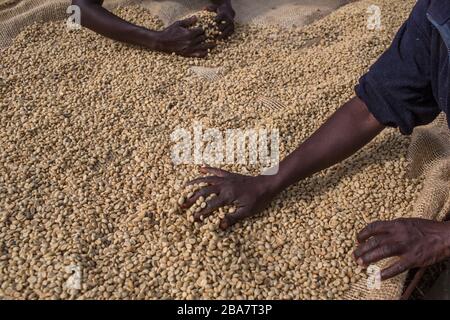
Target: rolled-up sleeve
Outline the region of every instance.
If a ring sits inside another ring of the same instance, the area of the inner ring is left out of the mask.
[[[440,112],[437,102],[434,98],[431,85],[430,47],[431,37],[417,24],[417,19],[426,19],[426,11],[419,1],[408,20],[404,23],[396,35],[390,47],[369,70],[366,74],[361,77],[355,89],[357,96],[364,101],[370,111],[379,122],[386,126],[398,127],[403,134],[411,134],[415,126],[427,124],[434,120]]]

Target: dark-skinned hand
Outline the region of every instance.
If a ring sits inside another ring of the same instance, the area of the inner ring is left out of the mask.
[[[193,57],[204,58],[208,53],[208,49],[213,49],[214,44],[205,42],[206,37],[203,29],[199,28],[189,29],[189,27],[195,24],[197,20],[196,16],[187,19],[178,21],[174,23],[165,29],[157,33],[156,42],[156,49],[163,52],[172,53],[187,57]]]
[[[192,197],[186,200],[186,203],[182,206],[186,209],[192,206],[197,200],[201,196],[206,199],[209,195],[214,194],[218,195],[207,202],[207,206],[199,212],[194,215],[195,221],[200,222],[202,217],[205,218],[209,216],[220,207],[231,205],[237,206],[235,213],[229,213],[221,220],[220,227],[223,231],[238,222],[257,213],[262,211],[272,199],[275,194],[269,191],[268,185],[268,176],[248,176],[229,172],[224,170],[209,167],[205,167],[199,169],[202,174],[210,174],[210,176],[199,178],[189,182],[188,185],[204,183],[208,184],[208,186],[196,191]]]
[[[216,5],[211,5],[206,8],[206,10],[218,13],[215,19],[222,34],[218,37],[221,39],[225,39],[232,35],[235,29],[234,20],[235,16],[235,12],[231,5],[231,1],[224,1],[220,4]]]
[[[353,253],[359,265],[366,266],[387,258],[394,257],[398,257],[398,260],[381,272],[381,279],[383,280],[391,278],[413,268],[424,267],[432,265],[445,259],[450,256],[450,224],[447,222],[438,222],[429,220],[413,218],[405,218],[384,222],[379,221],[370,224],[359,233],[357,237],[359,244],[358,248]]]

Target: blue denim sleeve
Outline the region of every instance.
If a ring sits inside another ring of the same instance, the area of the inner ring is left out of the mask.
[[[431,84],[431,59],[430,55],[431,37],[427,32],[431,33],[431,27],[423,27],[427,22],[425,1],[419,1],[412,12],[409,18],[402,26],[396,35],[391,45],[388,49],[359,81],[355,89],[357,96],[364,101],[370,111],[381,124],[392,127],[398,127],[403,134],[411,134],[415,126],[427,124],[434,120],[440,112],[437,102],[433,96]]]

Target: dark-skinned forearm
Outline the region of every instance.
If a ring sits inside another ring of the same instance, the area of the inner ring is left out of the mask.
[[[384,129],[384,126],[379,123],[369,111],[363,101],[358,98],[354,98],[341,107],[308,139],[303,143],[292,153],[280,163],[278,174],[269,178],[271,187],[275,192],[279,192],[291,185],[322,170],[330,167],[338,163],[352,155],[368,143]]]
[[[118,17],[102,7],[103,1],[101,0],[73,0],[72,4],[79,6],[81,10],[81,24],[85,27],[90,29],[93,31],[111,39],[137,45],[143,45],[151,49],[157,49],[154,39],[157,32],[130,23]]]
[[[231,4],[231,0],[211,0],[212,3],[218,5],[224,4],[224,3],[232,5]]]

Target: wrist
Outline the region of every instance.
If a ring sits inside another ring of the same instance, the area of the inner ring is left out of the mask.
[[[213,3],[217,5],[221,5],[226,4],[231,6],[231,0],[212,0]]]
[[[228,8],[228,11],[232,18],[234,19],[236,14],[232,6],[231,1],[232,0],[225,0],[223,4],[224,5]]]
[[[274,196],[281,192],[284,189],[283,184],[282,178],[278,174],[272,175],[260,175],[256,177],[259,179],[259,183],[264,193],[270,196]]]
[[[160,40],[159,42],[160,37],[159,36],[160,32],[158,31],[150,30],[142,27],[138,27],[133,31],[134,39],[136,40],[136,44],[140,45],[154,51],[160,51]]]
[[[233,16],[234,18],[235,13],[232,6],[231,1],[232,0],[220,0],[212,2],[216,4],[216,5],[223,8],[227,8],[228,10]]]

